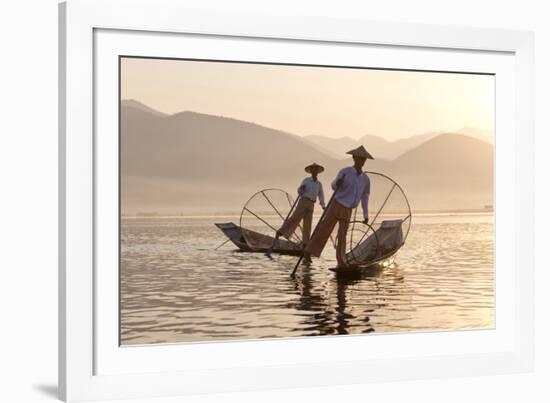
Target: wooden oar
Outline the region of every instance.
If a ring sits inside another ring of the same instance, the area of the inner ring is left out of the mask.
[[[214,249],[215,250],[217,250],[222,246],[229,242],[231,239],[227,239]]]
[[[334,199],[334,198],[340,187],[337,187],[333,193],[315,228],[310,238],[310,242],[312,240],[319,227],[319,225],[323,220],[331,205]],[[291,277],[294,277],[297,270],[304,256],[303,250],[302,253],[299,258],[291,274]],[[345,177],[345,174],[341,177],[342,181]]]
[[[301,198],[303,196],[299,195],[298,196],[292,205],[291,208],[288,213],[286,217],[283,222],[283,224],[290,218],[291,214],[294,210],[298,202]]]
[[[275,245],[278,241],[278,237],[277,235],[278,231],[276,229],[276,234],[272,244],[268,249],[266,252],[266,256],[267,256],[271,259],[272,259],[271,254],[275,246]],[[286,217],[283,221],[283,225],[289,218],[294,209],[301,197],[299,194],[298,196],[292,205]],[[280,217],[282,218],[282,215],[276,210]],[[265,196],[267,200],[267,198],[264,193],[264,198]],[[290,198],[289,201],[290,203]]]

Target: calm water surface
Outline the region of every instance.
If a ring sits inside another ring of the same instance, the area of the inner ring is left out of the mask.
[[[400,251],[393,266],[367,273],[359,279],[339,280],[327,268],[335,266],[334,252],[328,243],[322,259],[316,260],[310,268],[301,268],[294,280],[288,276],[296,261],[295,257],[277,256],[271,261],[261,254],[236,252],[232,243],[213,251],[226,238],[212,223],[217,222],[238,222],[238,218],[131,218],[123,220],[121,268],[121,344],[173,343],[235,339],[415,331],[491,328],[494,324],[493,220],[493,214],[416,215],[406,244]]]

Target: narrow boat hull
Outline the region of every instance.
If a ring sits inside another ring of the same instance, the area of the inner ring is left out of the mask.
[[[349,265],[348,267],[342,268],[335,267],[328,269],[333,272],[339,277],[373,276],[376,276],[382,272],[386,267],[390,267],[394,262],[397,251],[394,254],[388,255],[370,263],[359,265]]]
[[[265,253],[274,241],[274,237],[267,236],[248,229],[245,229],[231,222],[229,223],[215,223],[215,226],[221,230],[231,241],[236,246],[243,252],[260,253]],[[278,240],[272,251],[274,253],[284,255],[300,256],[302,251],[297,244],[286,240]],[[254,241],[252,247],[247,241],[248,238]],[[246,230],[246,238],[242,233]]]

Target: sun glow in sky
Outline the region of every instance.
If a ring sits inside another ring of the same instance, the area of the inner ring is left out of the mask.
[[[472,127],[488,132],[494,132],[494,76],[465,74],[292,66],[266,65],[220,62],[204,62],[177,60],[123,58],[122,63],[121,99],[134,99],[154,109],[170,114],[188,110],[208,114],[224,116],[251,122],[302,136],[319,135],[335,138],[344,137],[359,138],[367,134],[375,135],[391,140],[434,131],[441,132],[457,131],[465,127]]]

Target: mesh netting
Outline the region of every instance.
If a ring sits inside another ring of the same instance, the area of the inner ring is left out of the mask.
[[[367,172],[371,183],[371,191],[369,201],[369,224],[362,223],[363,215],[361,205],[352,212],[352,219],[350,223],[346,240],[346,260],[349,265],[370,265],[387,260],[392,259],[405,242],[409,232],[411,223],[411,212],[409,203],[405,194],[400,186],[392,179],[385,175],[374,172]]]
[[[261,250],[269,248],[273,241],[276,232],[282,225],[295,205],[295,200],[286,192],[280,189],[265,189],[256,193],[247,201],[242,210],[240,220],[240,224],[244,238],[249,247],[255,250]],[[275,245],[274,251],[287,250],[300,250],[302,239],[302,231],[301,225],[286,239],[280,238]]]

